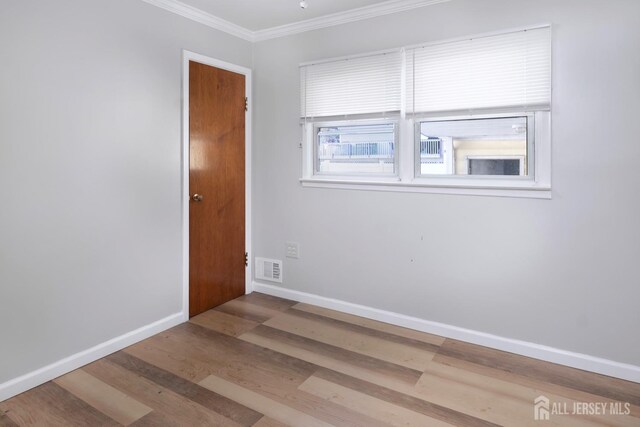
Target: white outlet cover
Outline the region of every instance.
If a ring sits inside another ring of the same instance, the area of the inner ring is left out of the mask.
[[[288,241],[287,243],[286,241],[286,256],[287,258],[291,258],[298,259],[300,256],[299,245],[300,244],[296,242],[292,242]]]

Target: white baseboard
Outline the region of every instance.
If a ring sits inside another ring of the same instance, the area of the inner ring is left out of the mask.
[[[253,287],[254,291],[292,300],[311,304],[407,328],[488,347],[537,359],[630,381],[640,383],[640,366],[623,363],[528,342],[494,335],[486,333],[422,319],[334,299],[288,289],[282,287],[254,282]]]
[[[74,370],[149,337],[179,324],[185,321],[183,313],[177,313],[117,337],[88,349],[16,378],[0,384],[0,402]]]

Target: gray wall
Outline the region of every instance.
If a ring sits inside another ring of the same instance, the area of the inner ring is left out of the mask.
[[[251,66],[251,44],[144,3],[130,0],[4,0],[0,1],[0,226],[0,383],[160,319],[181,311],[181,99],[182,47],[244,66]]]
[[[254,166],[254,255],[284,259],[283,287],[326,296],[466,328],[640,365],[640,289],[636,266],[640,252],[639,192],[640,188],[640,119],[640,3],[636,0],[481,0],[456,0],[426,8],[258,43],[254,47],[255,91]],[[301,171],[298,82],[298,62],[345,55],[541,23],[553,23],[553,200],[539,200],[302,188],[298,181]],[[300,242],[301,260],[286,260],[284,244],[288,240]]]

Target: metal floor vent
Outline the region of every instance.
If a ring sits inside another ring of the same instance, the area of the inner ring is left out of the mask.
[[[256,257],[255,261],[256,263],[256,279],[263,280],[271,281],[275,282],[282,283],[282,261],[280,260],[269,259]]]

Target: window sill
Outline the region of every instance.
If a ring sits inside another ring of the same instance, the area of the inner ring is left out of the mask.
[[[337,177],[333,178],[315,177],[299,179],[303,187],[318,188],[327,188],[353,190],[378,191],[459,195],[523,198],[540,199],[552,199],[551,187],[534,186],[530,181],[522,185],[512,186],[511,183],[499,186],[493,185],[462,185],[453,183],[448,185],[428,183],[418,179],[411,182],[402,182],[397,178],[391,179],[357,179]]]

